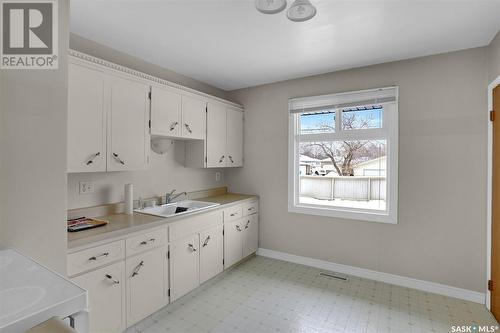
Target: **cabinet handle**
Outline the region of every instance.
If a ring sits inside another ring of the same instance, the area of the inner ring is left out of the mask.
[[[99,255],[90,257],[88,260],[91,261],[95,261],[102,257],[107,257],[109,254],[109,252],[105,252]]]
[[[193,252],[196,252],[197,250],[192,244],[188,244],[188,248]]]
[[[186,122],[185,124],[184,124],[189,133],[192,133],[192,131],[190,127]]]
[[[170,127],[170,131],[173,131],[178,124],[178,122],[173,122],[175,123],[172,123]]]
[[[113,153],[113,157],[114,157],[116,161],[123,165],[125,165],[125,163],[120,157],[119,159],[119,155],[115,153]]]
[[[89,165],[93,163],[94,159],[98,157],[99,155],[100,157],[100,152],[98,152],[96,153],[90,157],[88,161],[87,160],[86,165]]]
[[[140,269],[144,266],[144,261],[141,261],[135,268],[131,276],[132,277],[133,277],[139,274]]]
[[[233,217],[237,215],[237,213],[234,213],[230,214],[231,217]]]
[[[219,163],[222,163],[224,158],[226,157],[223,155],[222,155],[219,161]]]
[[[245,226],[245,229],[248,229],[249,227],[250,220],[248,220]]]
[[[207,236],[207,237],[204,242],[202,246],[204,247],[208,245],[209,240],[211,239],[210,236]]]
[[[112,275],[108,274],[106,274],[105,277],[110,280],[111,280],[113,284],[119,284],[120,282],[120,281],[114,278],[113,277]]]
[[[242,231],[240,227],[241,226],[236,225],[236,230],[240,232]]]
[[[251,211],[255,209],[255,207],[252,207],[248,208],[248,211]]]
[[[151,238],[151,239],[140,242],[140,246],[141,244],[142,246],[146,245],[151,242],[151,243],[155,242],[155,238]]]
[[[233,162],[234,164],[234,161],[231,155],[228,156],[232,164]]]

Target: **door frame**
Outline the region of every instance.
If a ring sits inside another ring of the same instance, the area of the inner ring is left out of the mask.
[[[492,235],[492,164],[493,158],[492,154],[493,148],[493,125],[489,118],[489,113],[493,106],[493,89],[500,84],[500,76],[499,76],[488,85],[488,95],[487,120],[488,124],[487,135],[487,207],[487,247],[486,252],[487,256],[487,270],[485,287],[488,283],[491,278],[491,257]],[[489,311],[490,310],[491,292],[486,287],[486,295],[485,304]]]

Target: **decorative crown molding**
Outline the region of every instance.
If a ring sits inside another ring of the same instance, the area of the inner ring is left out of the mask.
[[[227,104],[239,109],[243,109],[243,106],[233,102],[217,97],[180,85],[142,72],[131,69],[130,68],[113,63],[69,48],[68,52],[69,56],[82,60],[86,62],[101,66],[112,70],[117,71],[128,74],[153,83],[170,87],[174,88],[193,94],[201,96],[207,98],[215,100],[222,103]]]

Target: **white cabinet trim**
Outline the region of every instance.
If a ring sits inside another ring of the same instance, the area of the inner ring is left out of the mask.
[[[99,66],[105,67],[112,70],[125,73],[139,78],[146,81],[150,84],[154,83],[175,88],[181,90],[197,95],[214,100],[216,100],[223,103],[242,110],[243,108],[242,106],[236,103],[225,100],[221,98],[206,94],[184,86],[141,72],[122,66],[104,60],[81,52],[75,50],[69,49],[68,52],[70,56],[74,57]]]

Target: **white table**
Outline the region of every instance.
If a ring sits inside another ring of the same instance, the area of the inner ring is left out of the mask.
[[[22,332],[53,317],[65,318],[71,316],[76,319],[75,328],[82,333],[86,333],[87,317],[85,310],[87,306],[87,295],[85,290],[79,287],[60,275],[48,269],[14,250],[0,248],[0,333]]]

